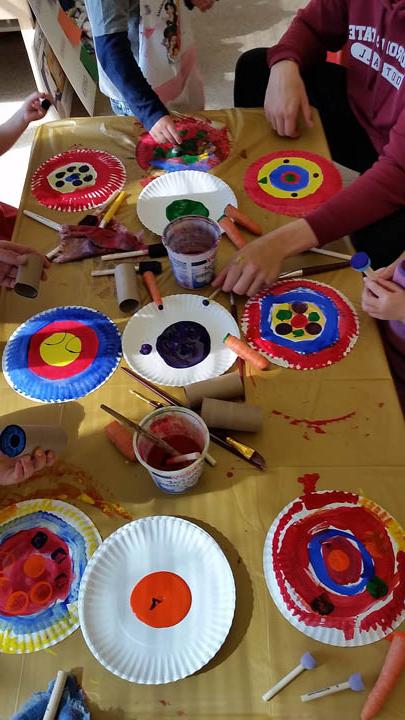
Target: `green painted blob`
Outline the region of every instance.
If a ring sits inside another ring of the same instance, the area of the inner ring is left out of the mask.
[[[279,310],[277,313],[276,318],[279,320],[287,320],[291,318],[292,316],[292,312],[288,310]]]
[[[366,588],[370,595],[375,598],[379,598],[387,595],[388,591],[388,587],[385,582],[376,576],[367,583]]]
[[[305,330],[299,329],[295,330],[294,330],[292,334],[296,337],[301,337],[305,334],[304,331]]]
[[[320,315],[316,312],[310,312],[308,316],[308,318],[311,322],[312,321],[316,322],[320,320]]]
[[[288,182],[292,183],[293,182],[296,180],[296,176],[295,175],[291,173],[287,173],[284,177],[285,181]]]
[[[166,207],[166,216],[169,221],[188,215],[195,215],[209,218],[209,211],[203,203],[185,198],[183,199],[175,200]]]

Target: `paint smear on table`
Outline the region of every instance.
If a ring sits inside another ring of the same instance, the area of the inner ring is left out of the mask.
[[[275,416],[280,417],[285,420],[291,425],[296,426],[301,426],[308,430],[312,430],[317,434],[326,434],[326,428],[327,426],[348,420],[356,415],[356,411],[353,411],[344,415],[332,418],[311,420],[304,418],[295,418],[280,411],[273,409],[271,414]],[[303,437],[304,439],[309,440],[308,432],[304,432]]]

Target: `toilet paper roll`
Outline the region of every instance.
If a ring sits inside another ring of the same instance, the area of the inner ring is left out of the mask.
[[[137,276],[133,265],[128,263],[121,263],[115,267],[114,276],[115,274],[116,291],[118,304],[121,311],[127,313],[131,312],[134,313],[140,307],[140,298],[137,280]]]
[[[8,425],[0,429],[0,453],[8,457],[18,457],[21,455],[31,454],[36,448],[41,447],[44,451],[51,450],[58,456],[65,450],[67,443],[67,434],[61,426],[27,425]]]
[[[247,432],[256,432],[260,430],[262,426],[262,408],[255,406],[246,404],[236,403],[210,398],[204,398],[202,404],[200,415],[209,427],[230,430],[237,430]]]
[[[31,253],[27,255],[26,264],[18,266],[16,281],[14,289],[16,293],[24,297],[31,298],[36,298],[38,294],[38,290],[41,279],[43,267],[43,256]]]
[[[242,381],[238,372],[233,372],[222,376],[217,377],[213,379],[190,384],[184,388],[187,399],[188,406],[191,408],[199,408],[204,398],[230,399],[244,396],[244,389]]]

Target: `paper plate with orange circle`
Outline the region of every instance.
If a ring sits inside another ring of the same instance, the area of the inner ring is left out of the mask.
[[[105,315],[90,308],[75,306],[66,306],[49,309],[29,319],[15,331],[7,343],[3,356],[3,371],[8,384],[21,395],[40,402],[62,402],[80,398],[95,390],[109,378],[118,365],[121,355],[121,343],[119,331],[113,322]]]
[[[176,517],[154,516],[134,521],[120,528],[102,544],[88,565],[81,585],[79,597],[79,613],[81,628],[87,645],[98,661],[112,673],[128,681],[143,684],[161,684],[175,681],[194,673],[206,664],[217,652],[227,637],[232,623],[235,607],[235,585],[231,569],[225,556],[219,546],[209,534],[193,523]]]
[[[88,517],[75,507],[59,500],[45,499],[36,499],[21,502],[0,511],[0,652],[11,654],[28,653],[41,650],[57,643],[72,633],[79,625],[77,604],[80,584],[87,562],[101,541],[98,531]]]

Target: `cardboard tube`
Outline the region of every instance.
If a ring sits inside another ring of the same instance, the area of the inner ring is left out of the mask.
[[[216,378],[191,384],[184,388],[187,399],[187,403],[190,408],[199,408],[204,398],[231,399],[239,397],[243,397],[244,393],[243,385],[240,376],[238,372],[233,372]]]
[[[9,457],[18,457],[22,455],[31,454],[36,448],[40,447],[45,451],[51,450],[57,455],[61,455],[65,449],[67,444],[67,434],[61,426],[29,425],[10,425],[0,428],[0,453]]]
[[[229,430],[237,430],[247,432],[259,432],[262,426],[262,408],[256,406],[236,403],[210,398],[203,399],[200,415],[209,427],[219,428]]]
[[[38,294],[38,290],[41,279],[43,266],[43,256],[31,253],[27,257],[26,264],[18,266],[16,282],[14,289],[16,293],[24,297],[31,298],[36,298]]]
[[[120,310],[127,313],[130,312],[134,313],[139,308],[140,302],[139,291],[137,281],[137,277],[133,264],[121,263],[115,267],[114,273],[115,277],[117,299]]]

